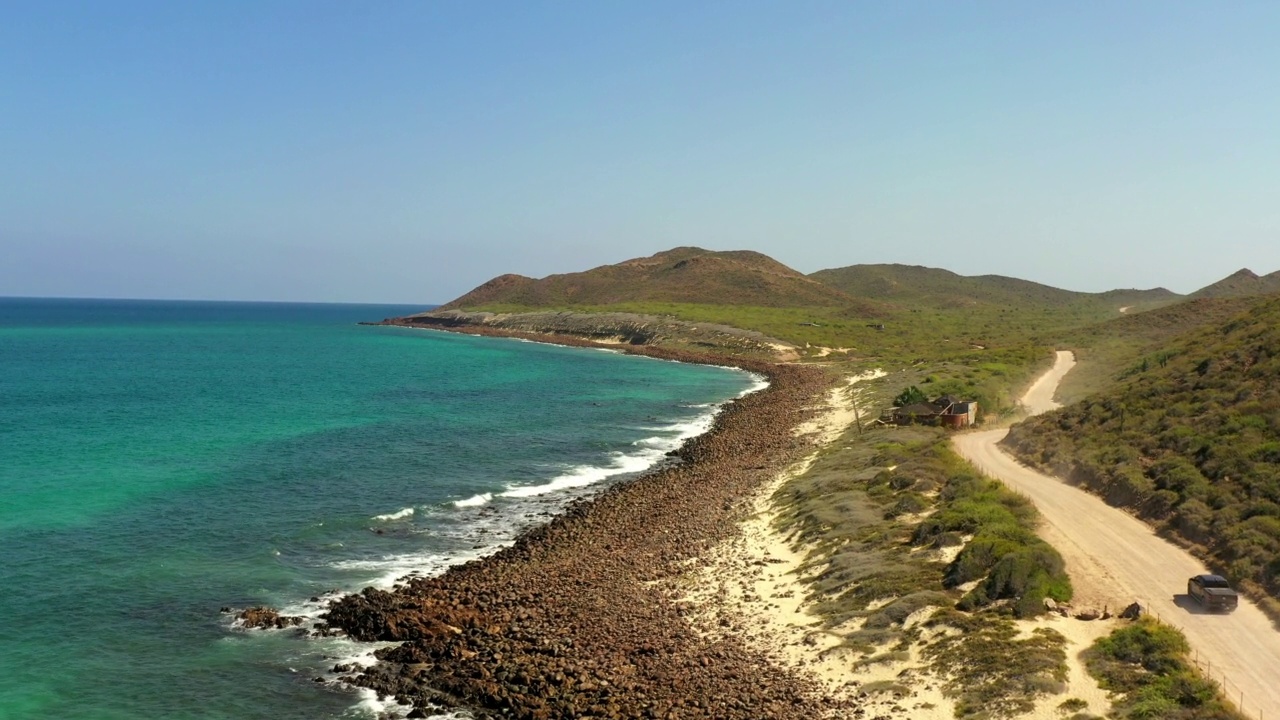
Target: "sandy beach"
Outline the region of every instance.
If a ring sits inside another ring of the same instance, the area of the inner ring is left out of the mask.
[[[772,501],[777,490],[790,479],[804,473],[813,461],[817,450],[789,467],[759,489],[752,500],[754,511],[735,535],[714,549],[671,590],[692,607],[691,619],[710,637],[736,636],[775,663],[813,681],[831,697],[859,705],[869,718],[905,718],[909,720],[949,720],[955,716],[955,702],[941,691],[945,678],[935,676],[915,645],[906,652],[907,657],[867,665],[861,655],[837,648],[841,635],[858,629],[856,624],[826,630],[811,608],[803,572],[818,572],[805,564],[809,551],[778,531],[779,508]],[[1032,720],[1052,720],[1063,716],[1058,704],[1069,697],[1083,701],[1088,712],[1104,715],[1110,707],[1106,694],[1086,672],[1078,653],[1115,628],[1115,621],[1083,620],[1051,614],[1038,619],[1017,622],[1021,637],[1039,628],[1050,628],[1066,637],[1068,676],[1063,692],[1042,697],[1034,711],[1020,716]],[[837,439],[854,422],[858,383],[875,375],[850,377],[846,384],[829,391],[817,416],[796,430],[812,438],[819,448]],[[1059,365],[1037,381],[1023,400],[1035,413],[1051,407],[1053,390],[1068,368]],[[936,608],[925,607],[907,618],[908,627],[926,619]],[[859,407],[862,416],[872,415],[873,407]]]

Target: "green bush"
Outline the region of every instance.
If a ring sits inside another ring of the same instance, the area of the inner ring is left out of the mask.
[[[1144,617],[1098,640],[1084,654],[1087,668],[1098,679],[1101,686],[1113,693],[1113,709],[1117,718],[1152,720],[1244,720],[1224,699],[1216,684],[1200,675],[1187,658],[1189,646],[1184,636],[1177,630],[1150,617]]]
[[[893,399],[893,404],[898,407],[903,407],[911,404],[928,402],[928,398],[923,391],[919,390],[916,386],[913,385],[903,391]]]

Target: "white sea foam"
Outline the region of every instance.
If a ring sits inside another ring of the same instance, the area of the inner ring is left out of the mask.
[[[676,433],[676,440],[680,442],[705,433],[711,429],[715,421],[715,413],[708,413],[687,422],[673,425],[671,429]]]
[[[463,563],[489,554],[501,547],[508,545],[512,542],[504,537],[502,541],[496,542],[468,550],[445,553],[436,552],[428,553],[410,553],[384,556],[380,558],[356,560],[342,560],[331,563],[332,567],[343,570],[355,570],[377,572],[378,576],[366,584],[382,589],[389,589],[403,579],[410,576],[431,577],[442,573],[451,566]]]
[[[640,472],[650,467],[663,457],[663,453],[655,448],[627,455],[616,452],[614,462],[607,466],[578,466],[544,484],[527,486],[514,486],[499,494],[500,497],[517,498],[528,498],[568,489],[585,487],[617,475]]]
[[[453,501],[453,506],[457,508],[475,507],[482,506],[491,501],[493,497],[493,493],[480,493],[465,499]]]
[[[754,373],[747,372],[748,376],[752,379],[752,384],[747,388],[738,394],[739,398],[749,395],[767,388],[769,384],[767,380],[764,376]]]
[[[414,507],[407,507],[396,512],[374,516],[372,519],[376,521],[380,521],[384,522],[398,520],[413,516],[415,512]]]
[[[398,718],[403,718],[412,710],[412,706],[401,706],[390,696],[385,700],[380,700],[377,693],[370,689],[361,687],[356,689],[359,700],[352,709],[352,713],[358,717],[385,718],[391,717]]]

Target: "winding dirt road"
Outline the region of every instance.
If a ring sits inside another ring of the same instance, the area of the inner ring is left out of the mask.
[[[1185,596],[1187,579],[1207,569],[1186,551],[1157,536],[1147,524],[1092,495],[1020,464],[996,445],[1009,431],[1001,429],[958,435],[953,440],[960,455],[1032,500],[1044,518],[1040,534],[1063,554],[1077,594],[1076,606],[1108,605],[1113,612],[1134,601],[1184,632],[1200,665],[1226,688],[1228,696],[1252,718],[1280,720],[1280,633],[1255,605],[1242,599],[1238,610],[1229,615],[1205,614]],[[1071,352],[1059,351],[1054,368],[1038,380],[1022,401],[1034,415],[1059,406],[1051,399],[1059,381],[1075,363]]]

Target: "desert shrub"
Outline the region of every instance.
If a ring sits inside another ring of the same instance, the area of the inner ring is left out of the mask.
[[[898,598],[892,602],[867,616],[864,628],[883,628],[901,624],[912,614],[926,607],[934,606],[939,607],[950,605],[951,599],[944,593],[933,591],[918,591]]]
[[[1113,694],[1113,709],[1117,718],[1163,720],[1244,720],[1225,700],[1216,684],[1202,676],[1186,658],[1190,647],[1182,633],[1149,617],[1145,617],[1098,640],[1084,654],[1087,669],[1099,680],[1099,684]]]
[[[885,513],[886,518],[895,518],[904,515],[909,515],[921,513],[930,506],[928,499],[917,493],[901,493],[893,504]]]
[[[943,691],[956,700],[957,718],[1015,717],[1032,711],[1037,697],[1062,691],[1067,674],[1065,640],[1059,632],[1040,627],[1025,638],[1018,638],[1018,631],[1012,621],[991,613],[968,614],[942,611],[924,624],[929,627],[948,627],[960,630],[959,634],[943,635],[925,647],[924,654],[941,676],[948,677]]]
[[[1159,519],[1163,519],[1169,516],[1181,498],[1177,493],[1171,490],[1163,489],[1155,491],[1148,499],[1146,511],[1149,516]]]
[[[1213,510],[1203,501],[1198,499],[1190,499],[1180,505],[1175,519],[1176,525],[1181,534],[1195,542],[1204,543],[1212,535],[1210,531],[1214,516]]]

